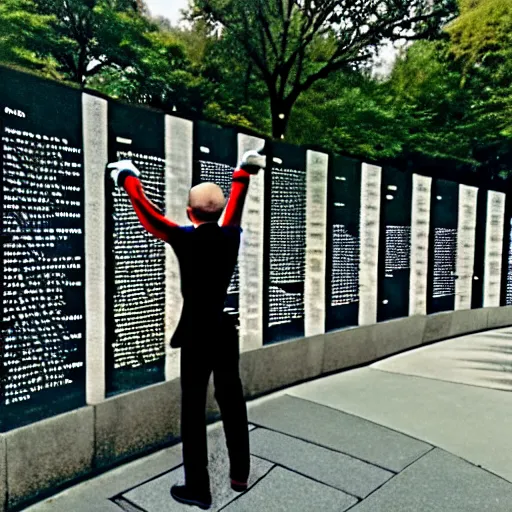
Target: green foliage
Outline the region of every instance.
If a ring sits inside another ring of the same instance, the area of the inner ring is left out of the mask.
[[[151,45],[147,35],[156,29],[140,12],[140,4],[131,0],[38,0],[38,11],[42,14],[52,16],[52,44],[50,54],[58,63],[59,70],[66,79],[85,86],[88,80],[106,67],[114,65],[123,68],[127,67],[135,56],[138,49],[145,46],[149,49]]]
[[[461,15],[448,29],[451,39],[450,51],[462,68],[461,84],[471,96],[465,128],[467,135],[473,138],[473,153],[491,175],[508,176],[512,171],[512,5],[512,0],[464,0],[461,4]]]
[[[188,19],[194,21],[187,27],[174,27],[167,20],[150,18],[141,0],[0,0],[0,61],[102,91],[112,97],[253,130],[263,135],[279,137],[286,132],[286,140],[298,144],[319,144],[331,150],[378,161],[442,164],[485,172],[494,177],[508,177],[512,169],[512,0],[460,0],[460,17],[449,23],[443,37],[438,37],[441,19],[454,11],[454,0],[435,1],[432,13],[430,0],[399,1],[269,0],[195,0]],[[383,80],[371,76],[366,63],[381,41],[397,39],[401,35],[418,40],[399,56],[389,76]]]
[[[226,112],[222,107],[222,106],[215,102],[209,102],[204,111],[204,116],[209,120],[215,123],[219,123],[227,125],[240,127],[242,128],[255,129],[254,125],[241,113],[237,114]]]
[[[135,38],[118,41],[111,46],[120,48],[122,55],[98,74],[90,81],[89,86],[98,89],[111,96],[132,102],[170,110],[175,108],[183,112],[197,112],[202,110],[206,86],[198,77],[191,72],[189,62],[186,56],[184,47],[171,33],[155,31],[142,32]]]
[[[483,61],[488,52],[492,52],[512,46],[512,0],[460,0],[461,15],[446,29],[451,38],[451,50],[456,57],[464,61],[467,67]]]
[[[401,153],[406,136],[407,122],[407,112],[397,110],[391,105],[387,87],[361,74],[352,72],[350,73],[338,73],[327,80],[323,81],[302,96],[292,114],[287,139],[295,143],[304,144],[315,142],[334,151],[372,159],[392,159]]]
[[[271,110],[273,136],[279,138],[285,134],[291,113],[299,97],[317,82],[327,78],[334,72],[351,67],[370,58],[378,44],[384,41],[431,36],[438,31],[440,21],[455,11],[454,0],[439,0],[433,4],[430,0],[368,0],[364,1],[340,0],[312,1],[308,0],[204,0],[195,0],[190,18],[204,20],[216,31],[220,25],[223,29],[222,37],[229,39],[232,48],[238,46],[245,55],[246,59],[252,62],[266,86]]]
[[[447,52],[447,43],[419,42],[410,48],[406,54],[397,61],[389,81],[390,88],[397,108],[408,108],[410,112],[409,134],[405,149],[409,152],[422,153],[441,158],[449,156],[471,161],[471,152],[468,138],[461,125],[464,119],[470,95],[460,88],[460,71],[449,58]]]
[[[41,56],[47,52],[51,31],[50,25],[53,20],[52,16],[45,16],[38,13],[36,4],[31,0],[1,0],[0,5],[0,62],[38,70],[46,74],[54,74],[55,64],[50,57]]]

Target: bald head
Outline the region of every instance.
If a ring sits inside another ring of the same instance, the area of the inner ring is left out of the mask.
[[[192,188],[189,194],[189,206],[197,220],[204,222],[211,222],[218,221],[224,209],[226,202],[222,189],[214,183],[206,182],[208,183],[202,183]]]

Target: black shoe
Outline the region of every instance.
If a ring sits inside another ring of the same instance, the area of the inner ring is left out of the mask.
[[[206,510],[210,508],[212,503],[211,493],[199,493],[191,489],[184,485],[174,485],[171,489],[171,496],[177,501],[184,504],[197,506],[202,509]]]

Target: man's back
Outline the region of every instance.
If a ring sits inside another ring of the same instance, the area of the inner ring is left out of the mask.
[[[181,276],[181,286],[184,302],[180,322],[171,343],[171,347],[179,347],[187,340],[208,332],[214,334],[220,327],[227,291],[236,265],[240,243],[241,228],[237,227],[225,226],[221,227],[215,223],[207,223],[196,227],[188,227],[180,228],[181,232],[172,245],[178,258]]]

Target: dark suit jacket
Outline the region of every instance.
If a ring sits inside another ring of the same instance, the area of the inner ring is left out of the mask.
[[[193,227],[180,228],[173,240],[172,245],[179,261],[181,276],[181,288],[184,301],[181,317],[177,328],[171,340],[171,347],[175,348],[182,347],[184,343],[202,344],[233,329],[232,323],[223,313],[228,287],[237,262],[240,243],[241,228],[228,226],[220,227],[216,222]]]

